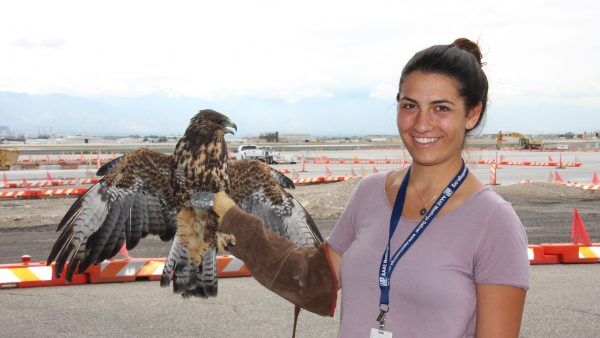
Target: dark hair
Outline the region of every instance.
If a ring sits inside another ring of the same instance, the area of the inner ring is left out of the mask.
[[[478,102],[482,101],[482,109],[480,117],[477,123],[470,131],[478,127],[483,118],[487,104],[488,86],[488,82],[485,74],[482,69],[482,55],[477,44],[465,38],[460,38],[448,45],[436,45],[423,50],[415,54],[409,61],[404,68],[401,75],[399,83],[399,91],[397,97],[397,101],[399,100],[400,90],[407,76],[413,72],[418,71],[425,73],[435,73],[447,75],[457,80],[460,84],[459,92],[460,96],[464,98],[467,109],[473,108]]]

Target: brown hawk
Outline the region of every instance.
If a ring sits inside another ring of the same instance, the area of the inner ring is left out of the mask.
[[[99,169],[97,174],[104,177],[73,203],[56,230],[62,230],[47,260],[48,265],[56,259],[55,275],[60,276],[66,265],[66,277],[69,282],[75,272],[82,273],[92,264],[97,264],[116,255],[125,243],[127,249],[133,249],[147,234],[158,235],[164,241],[174,240],[163,270],[161,285],[167,287],[172,279],[174,291],[185,296],[217,296],[216,254],[235,244],[233,236],[218,232],[218,217],[212,210],[204,211],[191,205],[190,196],[197,192],[211,192],[226,191],[241,208],[262,218],[268,228],[300,245],[318,246],[323,240],[313,220],[297,200],[282,188],[294,188],[291,180],[260,162],[251,160],[229,161],[224,135],[238,129],[226,116],[212,110],[202,110],[192,118],[184,136],[178,141],[173,156],[141,148],[113,160]]]

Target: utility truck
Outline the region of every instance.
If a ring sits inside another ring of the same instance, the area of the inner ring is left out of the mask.
[[[274,161],[271,147],[260,147],[256,145],[240,145],[235,152],[235,156],[237,160],[252,159],[257,160],[271,164],[275,163]]]

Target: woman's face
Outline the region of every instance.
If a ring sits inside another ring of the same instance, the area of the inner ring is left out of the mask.
[[[400,97],[397,116],[397,124],[400,135],[415,163],[429,166],[456,160],[460,160],[466,130],[474,127],[479,119],[481,107],[480,103],[467,112],[463,98],[458,94],[459,83],[451,77],[442,74],[414,72],[407,76],[400,90]]]

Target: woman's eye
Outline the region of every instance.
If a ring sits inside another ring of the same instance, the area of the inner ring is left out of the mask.
[[[416,108],[416,105],[411,103],[406,103],[402,105],[402,108],[407,109],[412,109]]]
[[[436,111],[441,112],[449,111],[450,109],[446,106],[440,105],[442,106],[436,106],[435,109]]]

